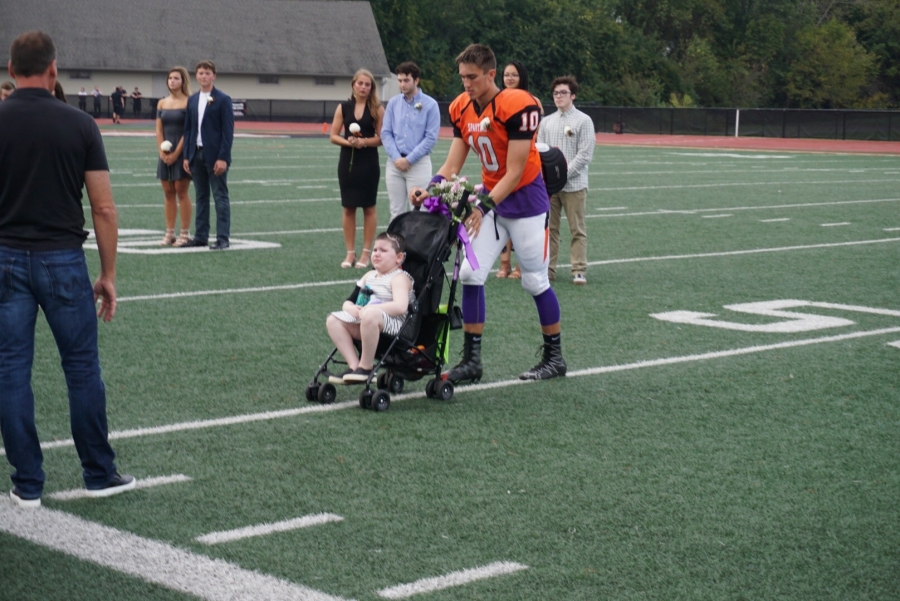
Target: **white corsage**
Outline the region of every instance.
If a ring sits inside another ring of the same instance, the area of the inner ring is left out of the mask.
[[[420,111],[423,107],[423,105],[421,102],[417,102],[414,106],[415,109]]]
[[[214,102],[214,98],[210,95],[207,99],[207,106],[209,106]]]
[[[573,136],[573,131],[571,127],[569,126],[565,126],[564,129],[564,134],[569,137]]]
[[[491,120],[487,117],[485,117],[480,123],[480,127],[481,131],[485,132],[489,130],[491,125]]]
[[[173,148],[173,144],[170,141],[166,140],[160,144],[160,150],[165,153],[167,153],[171,152]]]

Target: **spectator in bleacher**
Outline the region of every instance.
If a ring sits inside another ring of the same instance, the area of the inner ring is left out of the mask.
[[[133,103],[133,113],[135,118],[140,118],[141,114],[142,106],[142,100],[143,96],[139,89],[136,85],[131,95]]]
[[[93,98],[93,111],[95,117],[99,117],[101,113],[101,101],[102,93],[97,85],[92,92]]]
[[[432,165],[430,154],[437,140],[440,127],[440,116],[437,102],[431,97],[423,93],[418,86],[421,72],[415,62],[404,62],[396,67],[398,84],[401,93],[391,98],[386,107],[381,134],[382,141],[388,155],[386,166],[386,183],[390,204],[390,220],[410,209],[408,197],[414,187],[426,187],[432,174]]]
[[[551,196],[549,226],[550,241],[548,275],[551,280],[555,280],[560,237],[561,211],[565,211],[571,235],[570,255],[573,284],[586,285],[587,255],[587,238],[585,222],[586,195],[588,187],[588,169],[591,162],[596,142],[593,122],[589,116],[575,108],[574,103],[579,86],[573,75],[555,78],[551,87],[557,111],[544,119],[540,125],[537,141],[562,150],[568,164],[567,182],[563,190]]]

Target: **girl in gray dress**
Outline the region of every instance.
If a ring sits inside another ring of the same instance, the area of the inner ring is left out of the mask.
[[[190,227],[192,216],[192,205],[189,195],[190,175],[184,171],[182,155],[184,122],[186,114],[187,102],[190,95],[188,71],[183,67],[178,66],[171,69],[167,75],[168,96],[160,100],[157,106],[156,139],[159,156],[157,177],[161,182],[165,197],[165,211],[166,233],[160,244],[164,246],[182,247],[191,240]],[[175,237],[175,223],[179,205],[181,217],[181,230],[179,236]]]

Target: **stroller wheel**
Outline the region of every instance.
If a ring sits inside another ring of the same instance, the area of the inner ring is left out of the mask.
[[[440,378],[436,378],[428,381],[426,385],[426,397],[433,399],[437,397],[436,391],[437,387],[441,382]]]
[[[317,394],[318,401],[323,404],[330,404],[334,402],[336,398],[336,389],[334,385],[330,383],[325,383],[319,387]]]
[[[307,401],[312,402],[317,401],[319,388],[319,384],[315,382],[311,382],[307,387],[305,393]]]
[[[371,398],[371,408],[376,411],[386,411],[390,406],[390,394],[384,390],[376,390]]]
[[[386,390],[393,394],[400,394],[403,390],[405,382],[403,378],[390,371],[386,371],[379,376],[377,382],[378,388]]]
[[[359,399],[359,406],[364,409],[370,409],[372,406],[372,402],[373,392],[370,388],[365,388],[360,392]]]
[[[454,392],[454,387],[453,383],[448,380],[447,381],[443,381],[437,386],[435,391],[436,397],[440,400],[446,401],[450,400],[453,396]]]

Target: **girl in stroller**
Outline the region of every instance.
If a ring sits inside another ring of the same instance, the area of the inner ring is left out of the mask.
[[[353,294],[343,303],[342,310],[331,313],[325,322],[328,332],[336,348],[346,362],[349,369],[339,376],[329,376],[329,383],[338,384],[365,383],[369,378],[374,366],[374,358],[381,332],[393,336],[398,334],[402,326],[410,304],[414,300],[413,277],[401,268],[405,255],[405,241],[401,235],[384,232],[376,237],[371,258],[374,269],[365,274],[358,282]],[[358,357],[354,340],[360,341],[361,352]]]

